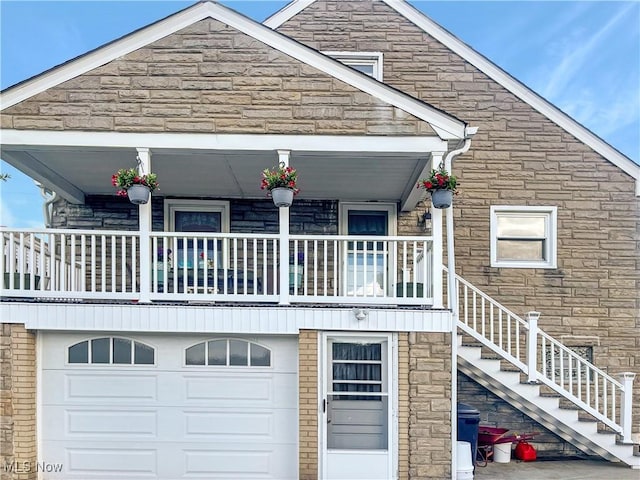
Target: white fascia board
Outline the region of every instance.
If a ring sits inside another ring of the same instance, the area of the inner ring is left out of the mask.
[[[600,154],[632,177],[636,179],[636,195],[640,197],[640,165],[638,165],[592,132],[509,74],[485,57],[473,49],[404,0],[382,0],[393,9],[474,66],[485,74],[552,121]]]
[[[315,2],[317,0],[293,0],[288,4],[265,20],[263,24],[268,27],[274,29],[278,27],[285,22]]]
[[[0,141],[3,151],[11,152],[25,146],[34,147],[89,147],[122,148],[176,149],[191,150],[226,150],[265,151],[283,149],[295,151],[320,152],[371,152],[424,153],[446,150],[447,142],[435,136],[419,136],[401,137],[379,136],[297,135],[251,134],[159,133],[113,132],[46,131],[5,129],[0,131]]]
[[[13,323],[24,324],[27,329],[38,330],[134,332],[173,333],[278,334],[297,335],[301,329],[346,331],[394,332],[408,331],[450,333],[452,326],[451,312],[443,309],[377,309],[373,306],[367,307],[369,314],[366,320],[356,320],[353,308],[345,307],[332,308],[235,306],[231,307],[216,305],[206,306],[184,305],[132,304],[108,305],[90,304],[5,302],[0,305],[0,323]]]
[[[86,55],[33,79],[8,90],[0,96],[0,109],[4,109],[36,94],[136,50],[205,18],[211,17],[263,43],[379,99],[419,118],[429,123],[441,138],[447,140],[465,138],[466,130],[465,123],[429,105],[358,72],[345,65],[240,14],[219,4],[207,2],[197,5]]]
[[[433,166],[433,162],[432,157],[424,163],[418,174],[414,176],[415,181],[410,184],[410,189],[406,192],[404,194],[401,201],[401,212],[413,211],[419,202],[424,200],[426,196],[425,190],[421,188],[417,188],[417,184],[420,179],[428,177]],[[443,157],[446,153],[445,149],[441,151],[432,153],[439,153]]]
[[[0,95],[0,110],[3,110],[37,94],[103,65],[115,59],[130,53],[191,25],[209,16],[209,11],[204,4],[197,4],[192,7],[151,25],[141,30],[105,45],[53,69],[47,73],[42,74],[8,89]]]

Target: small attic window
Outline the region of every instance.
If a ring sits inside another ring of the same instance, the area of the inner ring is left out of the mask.
[[[325,51],[324,54],[330,56],[343,63],[382,82],[383,80],[383,54],[380,52],[354,52],[332,51]]]

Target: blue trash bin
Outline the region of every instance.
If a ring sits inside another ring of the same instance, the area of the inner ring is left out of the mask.
[[[480,412],[470,405],[462,403],[457,403],[457,440],[471,443],[471,453],[474,464],[477,457],[477,451],[479,430]]]

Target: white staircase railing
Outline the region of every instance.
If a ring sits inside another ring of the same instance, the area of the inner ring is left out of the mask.
[[[631,429],[632,387],[635,374],[626,372],[620,374],[621,381],[616,380],[537,327],[539,312],[528,312],[526,321],[456,274],[456,286],[459,302],[459,313],[458,328],[463,331],[528,375],[529,381],[543,383],[622,436],[623,443],[631,443]]]

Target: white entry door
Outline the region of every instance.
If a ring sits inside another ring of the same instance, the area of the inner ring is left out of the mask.
[[[351,236],[368,237],[369,241],[348,241],[342,260],[342,277],[340,286],[345,296],[382,296],[391,294],[395,287],[396,279],[390,277],[390,268],[394,260],[394,252],[389,243],[380,241],[373,241],[373,237],[396,235],[396,205],[392,204],[343,202],[341,206],[340,213],[341,217],[340,228],[342,234]]]
[[[395,412],[395,385],[393,371],[395,363],[392,334],[370,335],[330,334],[323,335],[323,367],[322,371],[323,397],[321,419],[322,456],[321,477],[326,480],[362,479],[371,480],[386,480],[396,478],[397,422]]]

